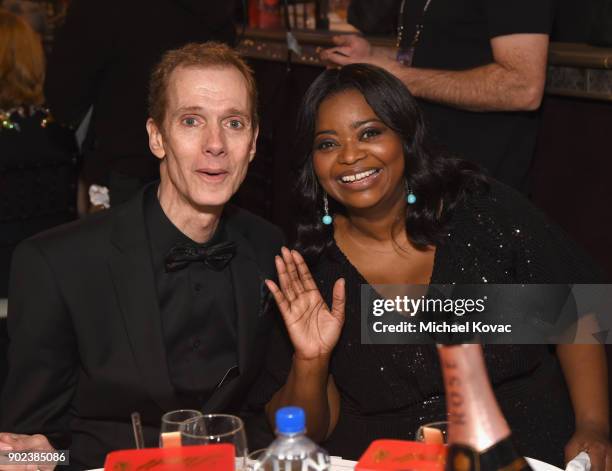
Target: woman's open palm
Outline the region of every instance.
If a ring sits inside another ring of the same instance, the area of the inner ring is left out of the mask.
[[[270,280],[266,280],[267,285],[274,297],[283,318],[295,350],[295,354],[298,358],[307,360],[319,358],[330,355],[339,338],[344,321],[345,299],[345,288],[343,279],[338,279],[334,285],[332,306],[331,311],[324,301],[304,260],[298,252],[282,247],[282,256],[277,256],[275,260],[280,287]]]

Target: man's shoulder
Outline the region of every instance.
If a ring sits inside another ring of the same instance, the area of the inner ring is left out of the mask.
[[[284,243],[285,238],[280,228],[263,218],[251,212],[233,205],[229,205],[225,210],[224,215],[226,219],[226,223],[231,230],[239,232],[243,237],[253,244],[255,248],[264,247],[277,248]]]
[[[81,252],[86,252],[100,250],[104,240],[109,240],[115,210],[109,210],[93,214],[77,220],[48,229],[25,240],[18,246],[22,249],[30,247],[36,247],[37,249],[46,253],[66,253],[75,255]]]

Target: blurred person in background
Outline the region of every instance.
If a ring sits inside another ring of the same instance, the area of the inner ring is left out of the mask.
[[[397,50],[373,48],[366,39],[357,35],[335,36],[334,41],[338,46],[322,51],[321,58],[333,64],[369,63],[384,68],[402,80],[419,102],[435,138],[452,152],[481,165],[495,178],[521,191],[528,191],[528,174],[535,147],[538,128],[538,116],[535,112],[540,106],[544,91],[549,37],[554,17],[555,0],[497,2],[490,0],[471,0],[459,2],[452,0],[386,0],[375,7],[368,0],[352,0],[349,11],[349,21],[365,34],[386,33],[395,28]]]
[[[6,10],[0,8],[0,298],[7,297],[9,265],[13,250],[20,241],[43,230],[75,218],[76,147],[72,132],[55,123],[44,105],[43,85],[45,73],[45,60],[40,39],[25,20]]]
[[[232,19],[235,8],[234,0],[221,2],[212,0],[131,0],[127,2],[108,2],[100,0],[71,0],[64,25],[58,31],[49,62],[45,91],[52,111],[58,120],[76,128],[93,106],[90,124],[83,145],[84,160],[82,178],[86,186],[98,184],[109,188],[110,204],[114,205],[129,199],[145,184],[159,177],[157,160],[149,152],[147,134],[143,125],[147,117],[146,104],[148,76],[165,51],[179,47],[189,42],[202,42],[214,40],[232,44],[236,38]]]
[[[25,19],[33,29],[35,31],[43,38],[48,32],[51,26],[48,24],[47,11],[47,3],[43,1],[21,0],[4,0],[0,2],[0,7]]]

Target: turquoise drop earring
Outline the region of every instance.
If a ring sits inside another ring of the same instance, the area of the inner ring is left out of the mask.
[[[324,213],[325,213],[322,219],[323,224],[328,225],[332,224],[333,219],[331,215],[330,217],[329,211],[327,194],[325,192],[323,197],[324,207]]]
[[[406,182],[406,195],[407,193],[406,199],[407,203],[411,205],[415,204],[417,200],[416,196],[412,191],[409,186],[407,180]]]

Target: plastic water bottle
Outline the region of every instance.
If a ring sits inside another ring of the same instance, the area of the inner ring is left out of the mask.
[[[276,431],[277,437],[268,448],[264,454],[253,466],[253,471],[326,471],[330,469],[330,458],[328,453],[305,435],[306,430],[305,423],[305,414],[303,409],[298,407],[283,407],[276,412]]]

